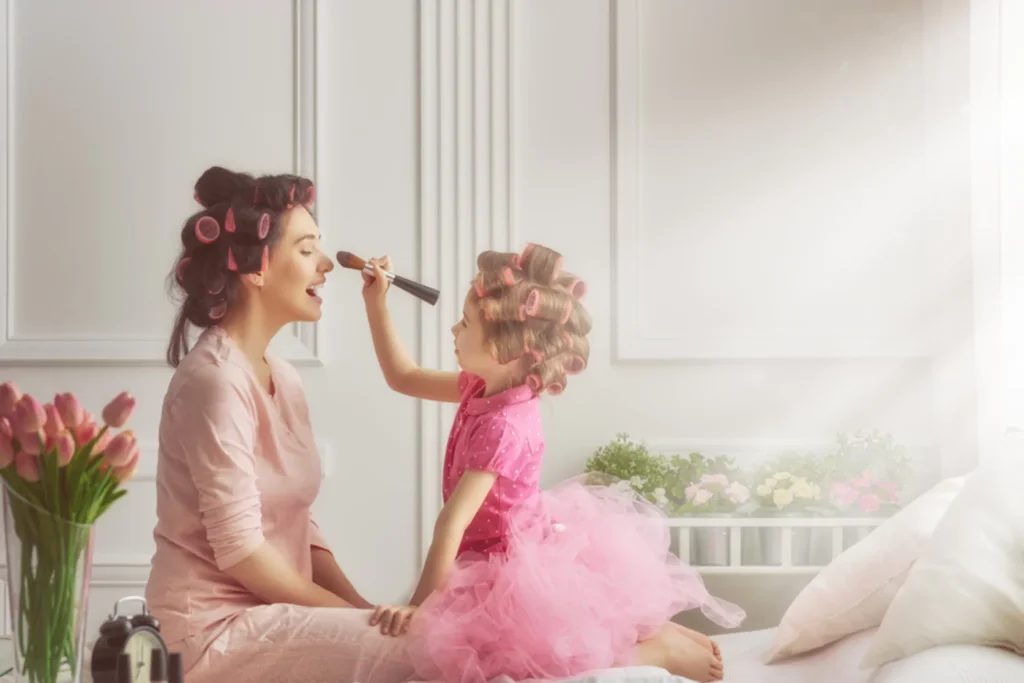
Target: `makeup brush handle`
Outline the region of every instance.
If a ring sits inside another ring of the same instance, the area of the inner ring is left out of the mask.
[[[439,292],[438,290],[400,276],[396,275],[392,279],[392,284],[397,287],[417,297],[430,305],[435,305],[439,297]]]

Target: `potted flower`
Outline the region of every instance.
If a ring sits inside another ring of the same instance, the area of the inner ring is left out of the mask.
[[[822,484],[826,479],[828,464],[824,458],[810,453],[786,453],[778,456],[758,472],[753,488],[759,514],[768,517],[796,517],[819,516],[827,513]],[[812,560],[827,563],[831,556],[831,533],[826,529],[804,528],[793,528],[792,533],[792,562],[795,566],[812,564]],[[757,532],[762,563],[779,566],[782,560],[782,527],[760,527]]]
[[[666,491],[670,485],[671,471],[667,461],[664,457],[651,453],[643,443],[635,443],[630,440],[628,434],[620,433],[615,439],[595,451],[586,464],[587,481],[591,483],[616,486],[625,490],[630,489],[668,514],[672,507]]]
[[[120,431],[134,410],[135,399],[123,392],[102,410],[102,425],[86,412],[72,393],[57,394],[53,402],[44,405],[9,382],[0,386],[0,479],[3,485],[7,580],[11,598],[16,680],[34,683],[53,683],[59,679],[81,680],[94,524],[126,492],[123,485],[135,475],[140,450],[131,431]]]
[[[732,517],[750,498],[749,489],[741,482],[735,479],[730,480],[728,474],[704,472],[696,481],[691,481],[684,489],[685,503],[680,507],[687,513],[705,517]],[[729,562],[729,531],[727,527],[698,527],[691,529],[697,563],[703,566],[726,566]]]
[[[836,513],[852,517],[888,516],[899,510],[903,503],[906,491],[912,472],[912,463],[904,447],[897,443],[891,434],[880,434],[877,430],[867,434],[857,432],[851,437],[841,433],[837,438],[837,452],[832,456],[829,492],[829,501]],[[844,547],[848,547],[871,532],[872,526],[844,528]]]

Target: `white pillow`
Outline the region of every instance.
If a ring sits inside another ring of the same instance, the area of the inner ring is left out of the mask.
[[[908,570],[924,549],[937,524],[963,486],[966,476],[944,480],[917,498],[873,531],[868,536],[839,555],[802,590],[783,616],[772,645],[762,658],[769,664],[833,643],[849,635],[879,625],[891,601],[905,580]]]
[[[1024,504],[1020,491],[1024,478],[1024,460],[1005,460],[985,466],[974,473],[937,527],[927,547],[910,571],[904,584],[893,600],[862,662],[862,668],[873,668],[940,645],[967,644],[1003,647],[1024,655]]]

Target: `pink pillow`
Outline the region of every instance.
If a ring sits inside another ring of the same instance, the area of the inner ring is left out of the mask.
[[[964,486],[966,476],[944,480],[917,498],[859,542],[845,551],[815,577],[796,598],[783,617],[772,645],[764,656],[765,663],[772,663],[828,645],[856,632],[876,627],[880,624],[892,600],[906,579],[910,568],[924,550],[931,535],[954,499]]]

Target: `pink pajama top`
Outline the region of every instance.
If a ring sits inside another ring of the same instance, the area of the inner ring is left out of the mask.
[[[539,493],[539,480],[544,448],[539,401],[528,386],[521,386],[484,398],[485,383],[478,376],[462,372],[458,380],[461,397],[447,445],[443,473],[443,498],[446,503],[466,470],[494,471],[498,476],[484,502],[466,530],[458,552],[503,552],[507,547],[508,524],[507,515],[513,506],[527,502]]]
[[[159,431],[155,541],[156,547],[146,591],[149,610],[160,620],[163,638],[186,652],[186,660],[193,660],[240,611],[263,602],[223,571],[242,560],[264,542],[271,543],[302,576],[312,579],[311,547],[328,548],[311,515],[311,507],[320,489],[321,469],[300,377],[291,364],[268,357],[273,379],[273,396],[261,386],[245,354],[219,326],[206,330],[177,368],[165,397]]]

